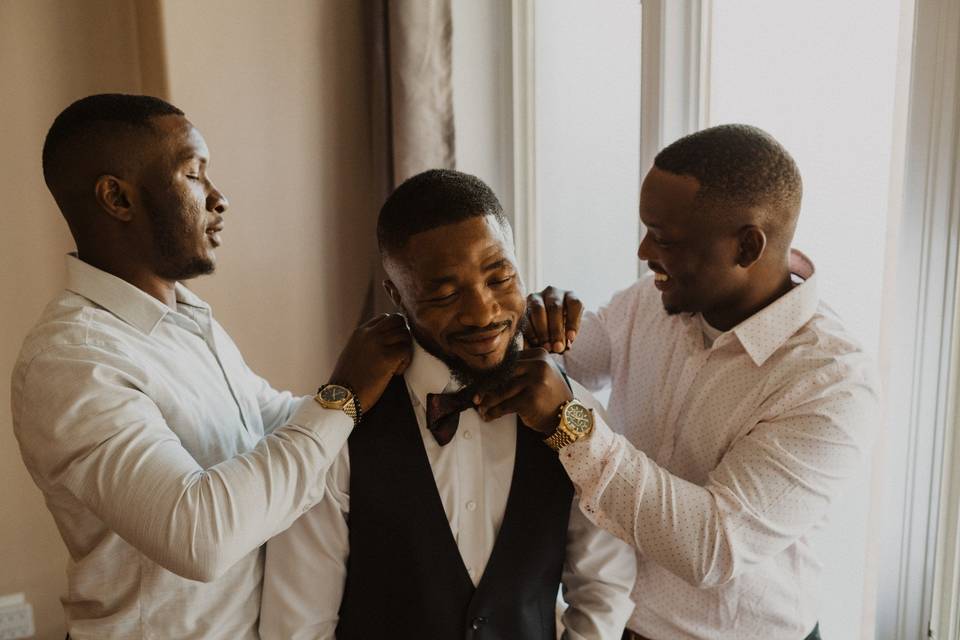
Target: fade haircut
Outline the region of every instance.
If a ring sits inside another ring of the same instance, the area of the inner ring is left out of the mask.
[[[98,138],[124,128],[151,129],[151,118],[168,115],[184,116],[183,111],[159,98],[141,95],[113,94],[96,94],[77,100],[61,112],[55,119],[46,136],[42,153],[43,174],[47,185],[55,185],[62,176],[58,173],[66,169],[60,165],[61,156],[73,145],[82,140],[84,144],[102,144],[104,140]]]
[[[700,183],[696,202],[702,210],[736,216],[738,209],[762,209],[764,215],[758,221],[765,230],[788,241],[792,235],[802,196],[802,181],[797,165],[786,149],[769,134],[756,127],[743,124],[726,124],[705,129],[681,138],[660,151],[653,162],[657,168],[673,174],[694,177]]]
[[[460,222],[470,218],[491,215],[505,228],[509,228],[502,206],[491,188],[476,176],[448,169],[432,169],[413,176],[396,188],[383,205],[379,214],[377,226],[377,237],[381,254],[386,255],[403,249],[412,236],[435,228]]]

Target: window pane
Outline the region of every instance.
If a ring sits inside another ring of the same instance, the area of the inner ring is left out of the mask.
[[[641,10],[639,0],[591,2],[576,0],[554,0],[536,3],[535,33],[537,205],[543,283],[575,289],[590,309],[607,301],[613,292],[631,284],[637,277],[639,165],[640,53]]]

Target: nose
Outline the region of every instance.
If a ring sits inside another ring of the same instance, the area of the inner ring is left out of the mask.
[[[463,296],[459,319],[464,326],[479,327],[485,327],[494,322],[500,310],[500,306],[492,292],[487,287],[473,288]]]
[[[229,203],[225,195],[217,189],[213,182],[209,180],[209,188],[206,205],[208,210],[222,215],[229,207]]]
[[[639,245],[637,253],[638,257],[641,261],[651,261],[654,257],[651,237],[649,233],[645,233]]]

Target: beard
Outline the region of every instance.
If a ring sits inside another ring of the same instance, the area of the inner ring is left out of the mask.
[[[472,367],[459,357],[444,351],[432,340],[424,338],[414,326],[413,331],[414,336],[423,349],[444,363],[449,369],[454,379],[465,387],[472,387],[476,392],[496,391],[504,387],[512,380],[521,349],[521,343],[520,336],[526,323],[526,317],[522,314],[520,323],[513,331],[507,349],[501,362],[494,366],[486,369],[480,369]],[[491,325],[478,331],[489,331],[497,326]],[[508,330],[512,321],[506,321]]]
[[[187,221],[187,217],[180,213],[183,208],[182,203],[162,204],[149,192],[145,191],[143,195],[145,205],[149,214],[155,251],[159,260],[155,267],[157,275],[165,279],[177,281],[190,279],[202,275],[213,273],[215,269],[215,263],[208,256],[195,254],[192,241],[195,231]]]

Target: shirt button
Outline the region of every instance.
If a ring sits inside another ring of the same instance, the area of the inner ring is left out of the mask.
[[[466,429],[463,433],[463,437],[466,439],[472,439],[473,435],[471,431],[467,430]]]
[[[472,500],[470,500],[465,505],[467,510],[472,512],[476,510],[477,506],[476,502]]]

